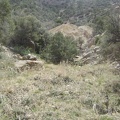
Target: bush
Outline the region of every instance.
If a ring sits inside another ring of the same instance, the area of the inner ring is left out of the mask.
[[[15,45],[20,45],[21,47],[21,45],[26,47],[28,42],[30,41],[34,41],[34,42],[39,40],[39,34],[41,27],[40,22],[33,16],[25,16],[27,17],[22,17],[18,19],[20,20],[16,21],[15,25],[16,23],[16,27],[14,35],[12,39],[11,43]]]
[[[119,14],[115,13],[117,14],[111,15],[109,17],[109,23],[107,27],[107,31],[112,35],[108,42],[115,43],[120,42],[120,18]]]
[[[10,16],[10,5],[8,1],[9,0],[0,0],[0,43],[7,44],[8,41],[10,37],[12,29],[12,24]]]
[[[59,25],[59,24],[63,24],[63,20],[59,17],[58,17],[55,22]]]
[[[15,46],[14,49],[14,51],[20,54],[21,55],[28,55],[30,52],[30,48],[26,48],[22,46]]]
[[[45,58],[45,59],[50,61],[54,63],[60,63],[62,61],[72,61],[73,59],[77,54],[77,46],[75,42],[70,38],[66,37],[64,37],[62,33],[59,32],[57,33],[51,38],[50,42],[47,46],[45,50],[43,52],[42,57]]]
[[[105,85],[105,90],[107,93],[111,93],[118,94],[119,96],[120,90],[120,80],[111,80],[110,82]]]
[[[119,14],[116,14],[108,16],[108,21],[110,21],[106,23],[106,34],[101,38],[102,40],[101,46],[102,50],[102,54],[105,58],[109,59],[108,58],[112,60],[120,60],[120,53],[119,55],[120,47],[120,19],[118,15]]]
[[[120,81],[118,76],[118,79],[114,79],[110,81],[107,81],[104,86],[104,91],[107,95],[108,93],[109,99],[109,108],[113,109],[113,111],[115,111],[120,112]]]
[[[0,3],[0,23],[2,20],[2,23],[9,14],[10,12],[10,5],[8,1],[9,0],[1,0]]]
[[[114,60],[120,60],[120,53],[119,55],[120,47],[120,43],[110,44],[106,43],[108,44],[104,44],[102,47],[102,52],[101,52],[104,57],[104,58]]]
[[[23,46],[24,48],[26,47],[31,48],[31,52],[36,51],[36,53],[38,53],[44,49],[44,48],[47,44],[49,37],[49,36],[41,27],[40,21],[36,18],[33,16],[25,16],[27,17],[22,17],[18,19],[20,20],[16,21],[16,27],[15,32],[10,43],[10,45],[15,46]]]

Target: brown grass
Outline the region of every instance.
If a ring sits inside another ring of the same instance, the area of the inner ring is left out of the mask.
[[[6,70],[6,75],[0,79],[0,110],[1,120],[20,120],[18,119],[25,120],[107,120],[106,117],[109,120],[119,120],[120,113],[115,113],[112,115],[99,115],[95,114],[92,108],[93,103],[96,102],[103,105],[103,110],[105,107],[103,103],[105,98],[104,97],[104,86],[107,82],[115,79],[119,79],[120,75],[114,75],[111,68],[109,64],[95,65],[97,66],[87,65],[82,67],[69,65],[64,63],[59,64],[61,65],[45,64],[44,68],[34,69],[27,70],[23,72],[15,75],[17,76],[8,77],[7,72]],[[111,103],[117,101],[111,97],[114,94],[110,94],[111,105],[116,105]],[[115,96],[118,97],[120,96]]]

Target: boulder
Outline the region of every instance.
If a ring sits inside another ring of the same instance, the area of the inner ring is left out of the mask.
[[[32,60],[36,61],[37,59],[37,57],[35,55],[29,54],[24,56],[19,56],[18,59],[23,60]]]
[[[115,60],[112,64],[112,66],[116,69],[120,70],[120,63],[116,61]]]
[[[20,60],[16,62],[15,63],[15,67],[19,70],[17,71],[23,70],[30,69],[34,67],[43,67],[43,64],[45,64],[41,61],[25,60]]]

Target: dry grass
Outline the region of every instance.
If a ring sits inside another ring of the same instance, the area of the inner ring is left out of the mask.
[[[113,74],[113,71],[109,64],[103,64],[94,66],[88,65],[82,67],[69,65],[64,63],[60,64],[61,65],[45,64],[44,68],[40,68],[37,70],[31,69],[18,74],[18,73],[14,76],[10,77],[8,76],[9,72],[4,69],[5,75],[4,73],[4,77],[5,78],[1,77],[0,82],[0,120],[119,120],[120,114],[118,113],[113,113],[112,115],[104,114],[106,115],[100,114],[101,115],[95,114],[92,108],[94,102],[96,102],[103,105],[103,109],[105,109],[105,105],[103,103],[105,98],[104,87],[108,81],[119,80],[120,76]],[[111,102],[115,102],[112,95],[116,95],[116,98],[120,96],[115,94],[111,93],[109,95],[110,97],[111,105],[116,105]]]

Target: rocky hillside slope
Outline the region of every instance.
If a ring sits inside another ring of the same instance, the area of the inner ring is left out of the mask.
[[[55,120],[53,119],[60,120],[77,120],[75,119],[84,120],[119,120],[120,116],[120,106],[119,102],[120,98],[120,76],[119,71],[113,68],[110,63],[99,64],[95,65],[91,65],[89,64],[82,67],[73,65],[70,65],[66,63],[62,63],[58,65],[44,63],[42,67],[38,66],[25,69],[21,71],[17,71],[16,67],[14,65],[17,59],[12,57],[15,55],[11,50],[5,48],[6,51],[0,52],[0,93],[0,119],[3,120]],[[7,54],[10,53],[10,55]]]

